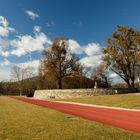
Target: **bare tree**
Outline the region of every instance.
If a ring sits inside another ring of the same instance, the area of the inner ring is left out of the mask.
[[[101,63],[103,64],[101,64],[97,67],[93,69],[91,76],[91,80],[92,78],[93,80],[94,81],[96,86],[101,87],[108,87],[109,85],[110,80],[107,72],[107,68],[106,68],[105,64]]]
[[[20,93],[21,96],[22,94],[24,84],[24,80],[27,79],[28,80],[32,77],[34,76],[33,68],[29,67],[23,68],[20,66],[15,65],[15,67],[14,65],[11,69],[11,80],[18,83],[18,86]]]

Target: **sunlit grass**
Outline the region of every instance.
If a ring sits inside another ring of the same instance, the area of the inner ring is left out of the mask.
[[[120,95],[112,95],[98,96],[83,98],[66,99],[64,100],[66,101],[77,102],[90,104],[103,105],[107,106],[120,107],[129,108],[140,109],[140,95],[127,94],[124,94]]]
[[[49,109],[41,107],[27,103],[19,101],[6,97],[0,97],[0,140],[140,140],[140,135],[129,131],[127,131],[98,123],[93,122],[76,117],[72,116]]]

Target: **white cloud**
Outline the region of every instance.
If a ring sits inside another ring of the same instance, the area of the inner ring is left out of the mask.
[[[93,56],[88,56],[84,57],[81,59],[80,60],[81,64],[85,66],[84,67],[92,68],[96,67],[102,63],[102,59],[101,61],[102,56],[100,55],[95,56],[97,55]]]
[[[30,10],[27,10],[26,13],[32,20],[34,20],[40,17],[39,15]]]
[[[8,25],[8,21],[2,16],[0,16],[0,24],[5,27],[9,26]]]
[[[82,54],[83,53],[83,49],[77,41],[73,40],[69,39],[71,40],[68,40],[69,44],[68,50],[69,49],[71,53],[76,54]]]
[[[3,66],[5,65],[1,66],[0,64],[0,81],[8,81],[10,78],[10,69],[11,71],[10,66]]]
[[[41,27],[39,26],[34,26],[34,33],[39,33],[41,31]]]
[[[97,43],[90,43],[86,45],[82,46],[77,42],[78,41],[72,40],[70,38],[69,43],[69,49],[71,53],[80,55],[83,54],[84,56],[79,60],[81,64],[85,66],[85,67],[92,68],[97,66],[101,64],[102,60],[101,61],[102,55],[101,46]]]
[[[35,72],[37,75],[38,71],[40,60],[31,60],[33,61],[28,61],[23,63],[19,63],[16,65],[22,68],[32,68],[34,74]]]
[[[39,61],[41,60],[31,60],[33,61],[28,61],[26,62],[17,64],[17,65],[22,67],[23,68],[29,67],[38,68],[39,64]]]
[[[12,45],[15,49],[14,48],[11,52],[11,54],[19,57],[27,54],[33,52],[38,51],[42,51],[45,47],[46,46],[51,44],[52,43],[50,39],[43,33],[38,33],[37,35],[36,33],[34,37],[33,37],[29,35],[19,36],[14,40],[11,43],[11,47]]]
[[[9,27],[9,24],[7,20],[2,16],[0,16],[0,36],[3,37],[8,37],[9,33],[16,31],[15,30],[14,28]]]
[[[94,43],[90,43],[84,47],[84,49],[85,53],[89,56],[98,55],[96,54],[101,54],[101,46],[98,44]]]
[[[0,53],[0,55],[4,57],[8,57],[10,54],[10,52],[9,51],[5,51],[1,50]]]
[[[120,76],[115,73],[111,71],[110,72],[109,76],[111,79],[113,84],[114,83],[123,83],[124,81]]]
[[[25,55],[28,54],[28,55],[33,52],[37,51],[41,51],[47,47],[47,46],[52,44],[52,42],[47,36],[47,35],[42,32],[41,31],[41,27],[39,26],[34,26],[34,36],[28,35],[18,36],[12,40],[9,40],[8,37],[0,37],[0,56],[7,57],[14,55],[20,57]],[[6,19],[0,22],[0,23],[5,26],[9,25],[8,24]]]
[[[13,55],[16,56],[21,57],[28,54],[29,55],[32,53],[37,51],[40,52],[47,47],[52,44],[52,42],[50,38],[48,38],[48,36],[42,32],[41,31],[41,27],[39,26],[34,26],[33,32],[34,30],[34,35],[24,35],[18,36],[12,40],[11,41],[8,37],[9,33],[15,31],[15,29],[10,27],[8,22],[4,17],[0,16],[0,56],[2,56],[5,58],[3,62],[1,62],[0,67],[0,68],[5,69],[6,69],[9,67],[10,70],[10,66],[14,65],[18,65],[24,67],[33,67],[37,73],[38,69],[39,63],[39,60],[31,60],[31,57],[28,62],[21,63],[15,64],[12,63],[7,59],[6,58]],[[92,68],[98,66],[101,62],[102,53],[101,52],[101,46],[98,44],[94,43],[90,43],[86,45],[80,45],[77,41],[70,39],[67,41],[69,42],[69,46],[68,48],[71,53],[79,55],[81,57],[79,61],[87,68]],[[31,11],[26,11],[26,12],[30,17],[33,21],[34,20],[40,16]],[[52,27],[56,25],[55,24],[52,20],[49,24],[48,22],[47,25],[48,27]],[[6,76],[7,71],[5,71],[6,73],[4,74],[4,70],[2,73]]]
[[[40,60],[34,60],[22,63],[11,63],[9,60],[5,59],[4,60],[4,61],[0,63],[0,81],[7,81],[11,79],[10,74],[11,76],[11,70],[12,66],[16,66],[15,65],[22,67],[20,68],[32,68],[32,73],[33,75],[37,75],[38,73],[38,68]]]
[[[111,73],[110,76],[111,78],[115,78],[120,77],[115,73]]]
[[[4,37],[4,36],[8,36],[9,32],[9,30],[6,30],[8,29],[2,26],[0,26],[0,35]]]
[[[89,67],[92,68],[96,67],[102,63],[102,53],[101,46],[97,43],[91,43],[87,44],[87,45],[83,47],[84,51],[84,53],[87,55],[85,57],[80,60],[80,61],[85,67]]]
[[[4,60],[4,61],[0,63],[1,66],[9,66],[11,63],[9,60],[5,59]]]
[[[10,41],[8,37],[10,33],[15,31],[15,29],[10,27],[9,28],[9,24],[7,20],[7,19],[2,16],[0,16],[0,56],[7,57],[11,54],[10,53],[8,49],[9,44],[10,46]]]
[[[0,37],[0,48],[7,48],[5,47],[9,46],[10,42],[10,40]]]

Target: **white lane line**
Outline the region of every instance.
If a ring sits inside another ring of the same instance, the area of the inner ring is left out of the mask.
[[[64,103],[68,104],[72,104],[84,106],[88,106],[102,108],[112,109],[121,110],[132,111],[136,112],[140,112],[140,109],[132,109],[117,107],[104,106],[100,105],[89,104],[81,103],[71,102],[61,101],[50,101],[53,102]]]

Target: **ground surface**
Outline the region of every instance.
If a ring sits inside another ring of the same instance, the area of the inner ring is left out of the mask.
[[[77,116],[90,120],[99,122],[110,125],[122,128],[136,132],[140,133],[140,111],[136,111],[120,110],[114,109],[102,108],[90,106],[84,106],[73,104],[61,103],[57,102],[53,102],[41,100],[32,99],[20,97],[14,97],[12,98],[16,99],[34,104],[45,107],[57,110],[58,111],[64,112],[69,114]]]
[[[75,117],[62,113],[52,110],[34,105],[27,103],[19,101],[6,97],[0,97],[0,140],[140,140],[140,135],[135,133],[112,127],[108,126],[98,123],[89,121]]]
[[[135,95],[133,94],[128,94],[116,95],[112,95],[98,96],[83,98],[67,99],[63,100],[66,101],[75,102],[84,103],[91,104],[102,105],[109,106],[118,107],[131,108],[136,109],[140,109],[140,93]]]

